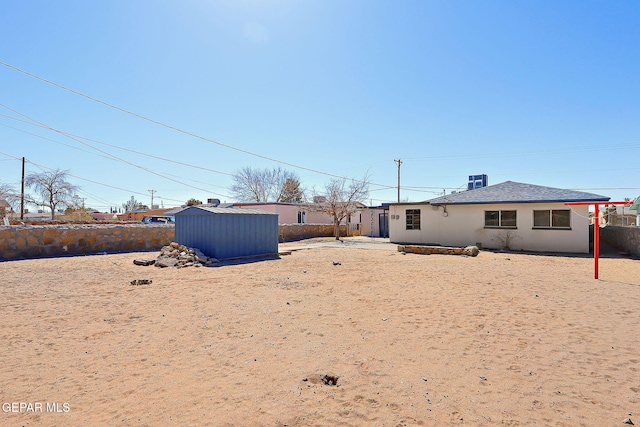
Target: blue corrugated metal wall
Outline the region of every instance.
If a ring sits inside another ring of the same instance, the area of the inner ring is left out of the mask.
[[[204,254],[218,259],[222,259],[269,254],[278,253],[278,216],[270,213],[258,214],[236,213],[237,209],[229,209],[229,213],[216,213],[195,207],[190,207],[176,214],[175,237],[177,242],[186,246],[200,249]]]

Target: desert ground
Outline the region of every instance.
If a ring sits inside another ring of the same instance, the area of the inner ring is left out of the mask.
[[[593,279],[593,258],[481,251],[477,257],[402,254],[389,244],[370,249],[350,244],[327,246],[296,243],[281,245],[281,250],[300,249],[274,259],[201,268],[158,268],[133,265],[133,259],[156,257],[158,253],[134,253],[0,262],[0,397],[2,426],[271,426],[622,426],[640,423],[640,261],[617,257],[600,259],[600,280]],[[131,285],[133,279],[150,279],[149,285]]]

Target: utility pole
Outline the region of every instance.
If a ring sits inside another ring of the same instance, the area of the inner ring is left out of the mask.
[[[401,159],[394,159],[394,161],[397,165],[398,169],[398,180],[397,191],[398,195],[397,198],[397,202],[400,203],[400,168],[402,163]]]
[[[23,157],[22,160],[22,170],[21,191],[21,208],[20,217],[21,221],[24,220],[24,199],[25,195],[24,191],[25,181],[25,157]]]
[[[153,209],[154,207],[153,203],[153,199],[154,193],[158,190],[148,190],[149,193],[150,191],[151,197],[151,204],[150,209]]]

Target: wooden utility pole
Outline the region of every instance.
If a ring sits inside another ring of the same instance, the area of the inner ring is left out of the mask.
[[[25,181],[25,157],[23,157],[22,160],[22,169],[21,190],[21,204],[20,217],[21,221],[24,220],[24,201],[25,195],[24,191]]]
[[[153,200],[154,193],[158,190],[148,190],[149,193],[150,191],[151,197],[151,204],[150,209],[154,209]]]
[[[401,159],[394,159],[394,161],[397,165],[398,169],[398,173],[397,196],[397,202],[400,203],[400,168],[402,163]]]

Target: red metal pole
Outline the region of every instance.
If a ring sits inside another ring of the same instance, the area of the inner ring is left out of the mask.
[[[594,261],[595,275],[595,279],[598,279],[599,267],[598,269],[599,255],[599,206],[596,202],[594,213]]]

